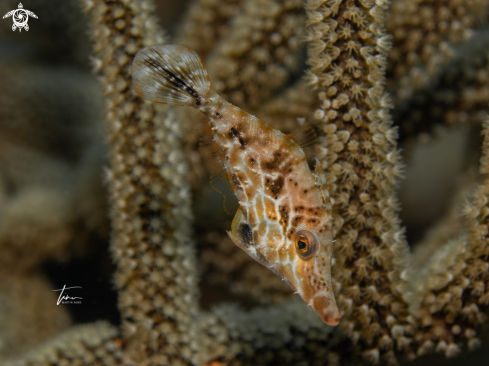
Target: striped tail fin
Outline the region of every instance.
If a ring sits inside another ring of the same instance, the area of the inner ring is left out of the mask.
[[[135,92],[143,98],[153,102],[178,106],[193,104],[199,105],[202,98],[210,88],[210,80],[206,70],[202,62],[196,53],[188,47],[183,45],[173,45],[160,45],[147,47],[139,51],[134,59],[131,71],[133,79]]]

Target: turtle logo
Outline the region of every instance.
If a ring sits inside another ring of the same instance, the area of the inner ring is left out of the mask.
[[[27,31],[29,30],[28,21],[29,16],[33,17],[37,19],[38,17],[32,12],[28,10],[24,9],[22,3],[19,3],[18,8],[9,12],[3,16],[3,19],[12,16],[14,24],[13,23],[12,30],[14,31],[18,28],[20,33],[23,27]]]

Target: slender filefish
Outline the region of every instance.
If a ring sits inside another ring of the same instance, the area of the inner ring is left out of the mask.
[[[314,173],[310,169],[303,149],[299,145],[301,140],[310,140],[311,133],[286,135],[272,128],[254,116],[227,102],[211,89],[210,79],[203,63],[194,51],[184,45],[158,45],[141,49],[134,59],[132,70],[134,89],[141,97],[153,102],[179,106],[192,106],[207,116],[213,143],[228,181],[239,205],[228,234],[236,245],[257,261],[282,278],[321,318],[328,325],[336,326],[341,316],[336,305],[331,278],[331,262],[333,250],[331,203],[322,169],[317,159]]]

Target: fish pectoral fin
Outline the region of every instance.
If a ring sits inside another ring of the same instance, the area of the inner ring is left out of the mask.
[[[302,148],[307,157],[313,156],[315,154],[315,150],[317,145],[317,138],[316,133],[313,128],[310,126],[303,129],[293,133],[286,135],[290,138],[298,145]]]
[[[248,248],[254,244],[253,235],[253,231],[251,227],[248,223],[246,219],[241,206],[240,206],[236,213],[232,223],[231,230],[228,234],[233,242],[240,248],[246,252],[248,252]]]

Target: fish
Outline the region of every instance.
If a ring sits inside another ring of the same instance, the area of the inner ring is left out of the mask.
[[[314,172],[309,166],[306,154],[300,144],[306,147],[315,133],[310,127],[306,132],[287,135],[274,129],[256,117],[224,100],[211,87],[211,83],[203,62],[192,49],[184,45],[167,44],[147,47],[140,50],[135,57],[131,69],[134,91],[144,99],[154,102],[176,106],[191,106],[206,115],[216,153],[224,170],[224,178],[229,184],[239,205],[228,233],[233,242],[255,260],[276,274],[315,311],[326,325],[337,326],[341,317],[335,299],[331,277],[331,261],[333,256],[332,207],[322,168],[317,158]]]

